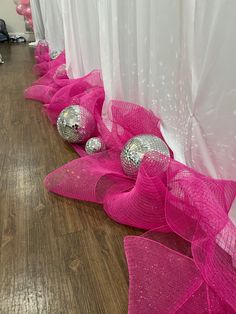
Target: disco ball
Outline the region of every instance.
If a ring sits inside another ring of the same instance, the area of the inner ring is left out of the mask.
[[[48,44],[46,40],[39,40],[38,43],[38,45],[48,47]]]
[[[73,105],[64,109],[60,114],[57,121],[57,128],[59,133],[63,139],[71,143],[85,143],[92,135],[95,129],[96,125],[95,119],[89,111],[83,107],[77,105]]]
[[[62,52],[58,51],[55,50],[50,53],[50,58],[53,60],[57,58],[60,54]]]
[[[150,159],[158,158],[159,154],[153,154],[155,151],[165,156],[169,157],[170,155],[169,149],[162,139],[156,136],[143,134],[144,135],[139,135],[132,138],[127,142],[123,149],[121,153],[121,163],[124,171],[126,175],[133,177],[137,177],[139,167],[143,158],[145,155],[150,157]],[[159,156],[159,162],[164,163]],[[163,163],[161,166],[166,167]],[[168,158],[167,158],[165,162],[168,162]]]
[[[103,141],[100,137],[92,137],[94,138],[90,138],[87,142],[85,146],[85,149],[88,154],[92,154],[101,152],[101,151],[105,150],[105,145]]]
[[[61,64],[56,70],[54,75],[53,77],[54,79],[61,78],[65,78],[67,77],[66,64]]]

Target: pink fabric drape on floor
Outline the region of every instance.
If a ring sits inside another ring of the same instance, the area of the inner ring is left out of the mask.
[[[79,104],[91,111],[97,122],[97,132],[103,139],[108,149],[104,152],[79,158],[50,173],[45,180],[45,186],[50,191],[68,197],[103,204],[104,209],[111,218],[119,223],[148,230],[144,237],[125,237],[125,249],[128,263],[130,280],[129,313],[133,314],[180,313],[236,313],[236,228],[227,216],[236,195],[236,182],[209,178],[174,160],[171,152],[171,159],[157,153],[148,154],[143,160],[136,180],[128,177],[123,172],[120,160],[120,153],[125,143],[132,137],[139,134],[152,134],[163,138],[160,129],[160,120],[151,112],[135,104],[116,101],[111,101],[110,129],[103,121],[101,115],[104,93],[100,71],[94,71],[82,78],[70,81],[63,71],[63,57],[59,56],[55,61],[55,66],[48,65],[49,71],[26,91],[26,97],[39,100],[47,105],[43,107],[51,121],[55,123],[60,111],[71,104]],[[84,152],[78,145],[73,145],[78,152]]]
[[[123,174],[120,161],[120,149],[129,138],[137,134],[149,133],[160,135],[158,127],[159,120],[148,111],[136,105],[114,102],[112,106],[113,118],[113,126],[112,131],[103,131],[99,127],[100,133],[110,150],[105,152],[77,159],[54,171],[46,177],[45,184],[49,191],[72,198],[95,202],[102,203],[107,214],[115,221],[127,225],[149,230],[155,229],[151,232],[152,236],[126,238],[126,252],[128,260],[131,280],[130,293],[130,313],[186,313],[191,309],[191,313],[219,313],[223,309],[227,309],[227,313],[234,313],[236,306],[235,298],[236,286],[236,272],[234,267],[236,230],[228,217],[228,213],[236,194],[236,182],[213,179],[200,174],[186,166],[164,156],[154,153],[144,159],[136,180],[133,180]],[[163,245],[158,242],[159,232],[173,232],[188,242],[183,242],[187,249],[191,246],[191,258],[181,254],[175,244],[170,251],[163,235]],[[167,171],[163,171],[163,165],[168,165]],[[130,117],[134,123],[129,125]],[[161,299],[158,294],[164,294]],[[144,120],[144,124],[138,122]],[[171,290],[176,291],[174,295]]]

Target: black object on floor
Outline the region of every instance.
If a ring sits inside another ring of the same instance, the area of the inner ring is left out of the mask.
[[[10,38],[8,33],[5,21],[2,19],[0,19],[0,42],[9,41]]]

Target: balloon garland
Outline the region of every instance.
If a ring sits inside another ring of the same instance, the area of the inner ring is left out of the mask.
[[[20,15],[24,17],[26,21],[26,25],[30,28],[33,29],[32,13],[31,10],[30,4],[30,0],[14,0],[14,1],[16,5],[16,12]]]

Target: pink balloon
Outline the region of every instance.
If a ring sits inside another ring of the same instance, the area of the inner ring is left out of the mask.
[[[29,7],[26,8],[24,13],[25,17],[30,18],[28,17],[32,17],[32,15],[31,8]]]
[[[30,0],[20,0],[20,3],[24,5],[29,5],[30,4]]]
[[[18,4],[16,7],[16,12],[20,15],[24,15],[25,13],[25,11],[27,7],[26,6],[22,4]]]
[[[32,18],[30,18],[26,20],[26,24],[30,27],[33,28],[33,23]]]

